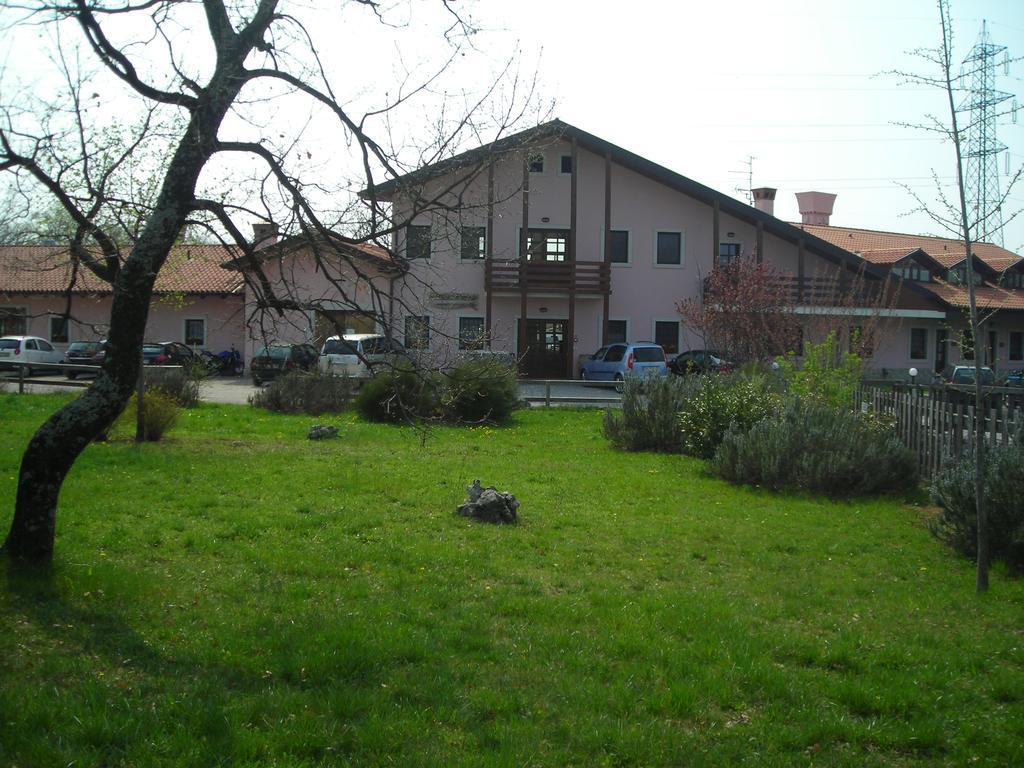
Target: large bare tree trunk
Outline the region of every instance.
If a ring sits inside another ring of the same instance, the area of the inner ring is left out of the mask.
[[[219,60],[208,84],[188,105],[192,115],[166,170],[155,207],[131,253],[121,267],[114,282],[106,357],[101,373],[86,393],[51,416],[34,435],[22,459],[13,522],[2,550],[17,560],[46,561],[53,556],[57,503],[65,477],[82,451],[113,422],[123,409],[135,386],[141,363],[141,348],[155,280],[194,207],[196,186],[203,167],[217,149],[217,133],[226,114],[245,82],[243,61],[261,37],[276,4],[273,0],[263,0],[256,20],[239,35],[230,31],[225,23],[220,26],[221,38],[216,40]]]

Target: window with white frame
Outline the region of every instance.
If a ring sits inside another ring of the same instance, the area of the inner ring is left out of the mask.
[[[429,316],[408,315],[405,319],[405,347],[411,349],[427,349],[429,346]]]
[[[202,318],[186,318],[184,322],[184,342],[187,346],[194,347],[203,347],[206,343],[206,321]]]
[[[486,227],[480,226],[470,226],[461,228],[460,256],[462,260],[477,260],[484,259],[486,255]]]
[[[25,335],[28,327],[26,310],[24,308],[4,307],[0,307],[0,335],[10,336],[11,335]]]
[[[919,282],[931,282],[931,272],[923,266],[914,261],[910,261],[893,269],[894,274],[908,280]]]
[[[926,328],[910,328],[910,360],[923,360],[927,359],[928,347],[928,332]]]
[[[683,236],[682,231],[658,231],[656,235],[656,248],[655,261],[657,265],[668,266],[682,266]]]
[[[718,266],[723,267],[727,267],[738,260],[741,255],[741,244],[733,242],[720,242],[718,249]]]
[[[411,224],[406,227],[406,258],[410,260],[421,259],[429,259],[431,255],[431,226],[427,225]]]
[[[50,316],[49,321],[49,338],[52,343],[67,343],[69,340],[69,319],[65,316]]]
[[[484,348],[485,344],[485,337],[484,318],[480,317],[459,317],[458,340],[459,350],[476,350]]]
[[[679,321],[656,321],[654,331],[654,341],[663,348],[666,354],[678,354],[679,348]]]
[[[609,253],[610,264],[628,264],[630,260],[630,233],[626,230],[610,230]]]

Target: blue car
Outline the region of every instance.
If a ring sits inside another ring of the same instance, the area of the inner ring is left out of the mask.
[[[583,363],[580,370],[580,378],[584,380],[621,382],[629,376],[667,376],[669,372],[663,348],[656,344],[647,342],[611,344],[598,350]]]

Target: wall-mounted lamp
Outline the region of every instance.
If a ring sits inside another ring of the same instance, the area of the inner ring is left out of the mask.
[[[548,308],[546,307],[540,307],[538,311],[541,313],[546,313],[548,312]]]
[[[733,232],[729,232],[725,235],[729,238],[733,238],[735,237],[735,233]]]
[[[548,223],[550,222],[550,218],[548,217],[542,217],[541,219],[542,223]]]

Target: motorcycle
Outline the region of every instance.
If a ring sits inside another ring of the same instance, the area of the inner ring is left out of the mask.
[[[225,350],[215,354],[206,350],[201,353],[207,369],[210,375],[231,376],[241,376],[244,371],[244,362],[240,352],[233,345],[230,350]]]

